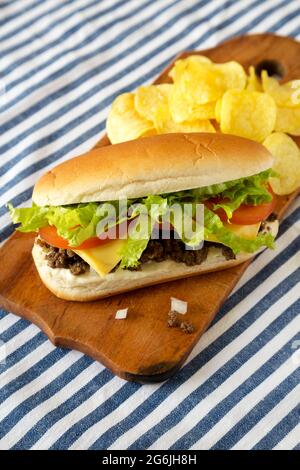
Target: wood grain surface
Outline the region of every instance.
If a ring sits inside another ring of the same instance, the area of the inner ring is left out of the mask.
[[[93,302],[80,303],[61,300],[52,295],[41,282],[33,263],[31,252],[34,235],[15,232],[0,251],[1,268],[0,277],[0,306],[36,324],[49,338],[55,345],[80,350],[102,363],[123,379],[141,382],[152,382],[166,380],[178,370],[213,319],[219,309],[248,266],[248,262],[228,270],[175,281]],[[284,38],[267,34],[235,38],[212,49],[199,52],[218,62],[237,60],[247,69],[249,65],[258,65],[263,59],[277,62],[284,71],[283,81],[300,77],[300,44],[289,38]],[[185,334],[179,329],[167,328],[167,314],[169,310],[171,296],[186,300],[188,304],[188,313],[184,318],[195,325],[195,333]],[[288,206],[296,196],[295,192],[288,197],[281,197],[275,210],[281,218]],[[127,320],[114,320],[117,309],[129,307]],[[159,83],[168,81],[167,70],[155,82]],[[96,146],[101,146],[110,144],[106,136]],[[195,51],[181,53],[179,57],[186,57]],[[296,141],[300,145],[299,137]]]

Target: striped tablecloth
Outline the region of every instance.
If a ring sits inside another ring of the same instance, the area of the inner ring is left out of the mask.
[[[4,311],[0,312],[1,363],[0,368],[0,448],[32,449],[291,449],[299,447],[300,434],[299,377],[300,351],[299,286],[300,208],[299,199],[292,206],[280,228],[276,251],[266,251],[253,262],[207,332],[197,345],[185,365],[175,378],[163,384],[144,386],[123,381],[81,353],[55,348],[38,328]],[[247,0],[233,1],[211,0],[0,0],[0,7],[0,222],[2,243],[13,231],[4,205],[10,200],[16,205],[28,205],[34,183],[40,174],[55,163],[85,151],[95,144],[104,130],[108,107],[116,95],[151,81],[177,53],[185,49],[208,48],[233,35],[269,31],[300,38],[300,5],[298,0]]]

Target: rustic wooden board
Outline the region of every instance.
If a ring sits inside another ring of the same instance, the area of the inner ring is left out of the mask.
[[[70,302],[58,299],[47,290],[40,280],[32,261],[31,252],[34,235],[15,233],[0,250],[1,269],[0,276],[0,306],[31,321],[44,331],[55,345],[79,350],[98,360],[123,379],[144,382],[162,381],[170,377],[183,363],[249,264],[248,262],[228,270],[176,281],[149,288],[145,288],[99,301],[86,303]],[[261,61],[266,59],[278,61],[284,69],[284,80],[300,77],[300,44],[289,38],[284,38],[267,34],[232,39],[212,49],[201,52],[219,63],[233,59],[243,64],[246,68],[251,64],[257,65]],[[188,301],[188,313],[186,317],[193,322],[196,330],[193,334],[187,335],[177,329],[169,329],[166,324],[171,295]],[[296,192],[290,196],[280,198],[276,211],[281,217],[291,202],[296,196]],[[126,320],[118,321],[114,318],[116,309],[129,307],[129,314]],[[167,81],[167,70],[158,79],[156,83]],[[110,144],[106,136],[96,146],[101,146]],[[185,57],[195,51],[182,53],[179,57]]]

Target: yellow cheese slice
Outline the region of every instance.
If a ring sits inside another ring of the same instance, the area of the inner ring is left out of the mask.
[[[120,252],[126,243],[126,240],[121,240],[113,240],[103,245],[96,247],[83,250],[72,250],[76,253],[83,259],[102,277],[108,274],[121,260]]]
[[[234,224],[224,223],[224,227],[235,234],[236,235],[243,238],[252,240],[256,238],[259,231],[259,230],[261,223],[259,223],[251,225],[238,225]],[[206,237],[206,241],[219,242],[215,235],[211,234]]]

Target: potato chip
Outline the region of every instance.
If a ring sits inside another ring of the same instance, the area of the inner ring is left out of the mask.
[[[214,133],[217,132],[209,120],[195,120],[191,122],[185,121],[187,122],[176,123],[172,120],[168,120],[163,128],[159,129],[159,133],[174,133],[203,132]]]
[[[169,119],[170,114],[169,107],[169,97],[174,86],[175,85],[169,84],[162,84],[160,85],[143,86],[137,89],[135,96],[134,101],[135,108],[140,115],[146,119],[153,122],[156,128],[161,127],[165,121]]]
[[[205,67],[209,70],[213,71],[216,77],[216,79],[221,71],[224,91],[233,88],[243,89],[246,84],[246,75],[244,69],[238,62],[234,61],[218,64],[213,62],[205,56],[192,55],[184,59],[178,60],[169,73],[169,75],[173,80],[175,82],[179,80],[185,71],[189,69],[191,73],[197,74],[199,72],[203,71],[203,67]]]
[[[214,64],[214,68],[219,71],[223,74],[224,84],[225,90],[234,89],[244,89],[246,85],[246,81],[247,79],[246,74],[242,66],[238,62],[230,61],[222,64]]]
[[[277,115],[276,119],[275,130],[279,132],[285,132],[296,136],[300,136],[300,107],[294,108],[283,107],[277,106]]]
[[[196,63],[213,63],[210,59],[205,56],[199,55],[191,55],[186,58],[177,60],[174,65],[170,71],[168,75],[175,81],[181,74],[188,64],[193,62]]]
[[[173,75],[174,79],[175,89],[180,92],[181,97],[189,104],[203,104],[214,101],[220,97],[225,90],[225,86],[222,73],[214,68],[214,64],[207,62],[192,60],[186,59],[182,60],[177,66],[175,64],[175,73]]]
[[[124,93],[116,98],[113,103],[108,116],[106,127],[107,134],[112,144],[135,139],[143,136],[152,135],[156,133],[154,126],[152,122],[140,116],[135,109],[134,104],[134,94],[130,93]]]
[[[190,102],[185,93],[183,93],[180,87],[175,86],[171,94],[169,101],[170,112],[173,120],[178,123],[186,121],[213,119],[215,118],[215,101],[203,104],[198,104],[195,102]]]
[[[263,93],[254,91],[240,90],[229,90],[224,95],[222,99],[220,128],[222,132],[247,138],[261,142],[272,132],[275,126],[276,116],[276,106],[272,97]]]
[[[270,178],[270,183],[274,192],[279,195],[290,194],[300,186],[300,151],[297,145],[292,138],[283,133],[278,132],[272,134],[266,138],[263,144],[270,152],[273,156],[275,160],[273,167],[274,171],[280,176]]]
[[[174,87],[180,90],[182,97],[186,99],[187,103],[204,104],[214,101],[220,98],[226,89],[226,86],[222,72],[216,68],[215,68],[213,64],[189,62],[186,66],[180,76],[178,76],[174,82]]]
[[[285,107],[300,107],[300,80],[293,80],[281,85],[275,78],[269,77],[267,71],[263,70],[262,73],[262,83],[263,89],[268,95],[272,96],[278,106]]]
[[[180,122],[204,119],[215,119],[215,105],[217,100],[221,98],[225,91],[232,88],[243,89],[246,83],[246,75],[242,66],[236,62],[232,61],[221,64],[214,64],[205,57],[201,56],[191,56],[187,58],[177,61],[170,74],[174,81],[174,87],[170,99],[170,109],[172,117],[175,122]]]
[[[250,66],[248,71],[249,75],[247,77],[247,82],[246,89],[250,91],[257,91],[261,92],[263,91],[262,84],[260,80],[257,76],[255,72],[255,68],[252,66]]]
[[[218,123],[220,123],[221,119],[221,112],[222,102],[222,98],[221,98],[216,102],[215,107],[215,118]]]

